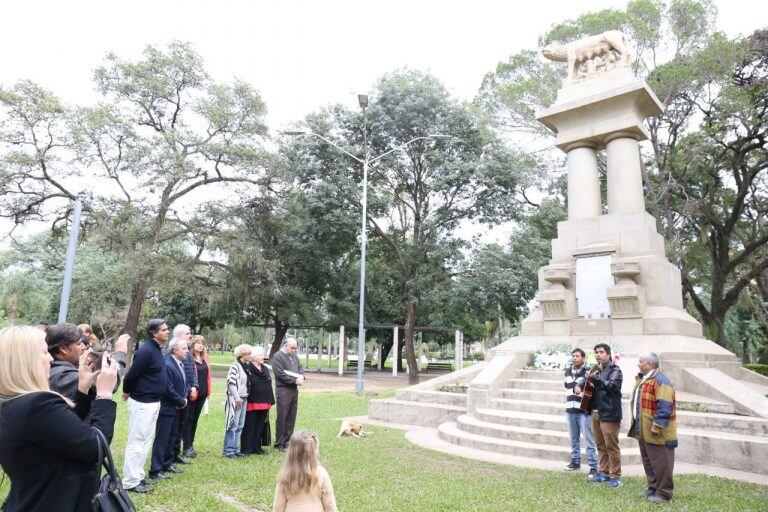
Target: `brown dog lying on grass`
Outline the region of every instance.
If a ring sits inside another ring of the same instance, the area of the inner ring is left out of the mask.
[[[343,420],[341,426],[340,430],[337,436],[339,437],[343,435],[347,436],[351,436],[361,438],[371,433],[369,432],[364,432],[362,424],[356,421],[352,420]]]

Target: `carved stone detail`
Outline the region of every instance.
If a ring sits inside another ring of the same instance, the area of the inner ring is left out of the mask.
[[[629,47],[628,37],[622,32],[617,30],[603,32],[603,33],[566,44],[555,42],[543,48],[542,52],[545,57],[553,61],[566,62],[568,66],[568,75],[567,82],[574,83],[579,80],[579,69],[584,65],[584,78],[587,79],[604,73],[618,67],[629,67],[634,60],[634,56]]]
[[[635,280],[641,273],[641,269],[638,262],[629,260],[616,260],[611,265],[611,272],[617,280],[616,284],[605,291],[608,299],[611,311],[611,317],[615,319],[642,318],[645,304],[645,295],[643,287],[636,283]]]
[[[568,320],[575,316],[576,309],[575,294],[572,290],[567,289],[565,285],[572,279],[572,265],[551,265],[542,268],[542,275],[543,279],[552,285],[548,288],[540,291],[539,296],[539,302],[544,320]]]

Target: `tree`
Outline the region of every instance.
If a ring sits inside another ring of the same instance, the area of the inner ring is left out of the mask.
[[[187,43],[174,42],[164,51],[148,45],[141,60],[131,63],[111,54],[95,73],[95,83],[106,102],[99,105],[74,109],[63,106],[52,94],[27,81],[0,91],[5,120],[0,138],[4,148],[0,173],[0,193],[4,198],[0,214],[19,223],[32,219],[54,218],[54,226],[65,220],[78,183],[94,187],[86,208],[90,231],[133,269],[125,330],[135,337],[140,316],[151,286],[164,262],[174,267],[185,266],[190,270],[200,262],[208,237],[223,220],[209,216],[212,193],[225,184],[257,185],[268,160],[262,146],[267,133],[263,120],[265,107],[257,92],[245,83],[215,84],[205,72],[201,58]],[[178,252],[179,242],[188,249]]]
[[[390,73],[380,80],[368,108],[371,155],[380,155],[417,137],[435,133],[452,136],[454,140],[420,140],[382,159],[370,174],[368,225],[373,236],[379,239],[392,254],[402,291],[400,298],[405,322],[404,341],[409,367],[417,365],[412,336],[417,318],[433,306],[433,288],[451,275],[449,263],[464,243],[454,237],[454,231],[463,221],[473,219],[489,223],[512,217],[515,208],[508,194],[515,189],[522,159],[516,154],[508,152],[491,133],[483,129],[469,107],[454,100],[434,77],[415,71]],[[304,160],[304,178],[307,182],[319,180],[336,182],[347,190],[361,178],[361,168],[323,143],[308,139],[299,145]],[[315,132],[349,141],[357,148],[361,142],[360,117],[338,106],[306,121]],[[359,208],[359,193],[350,193],[345,200],[353,207]],[[409,374],[409,382],[418,382],[417,372]]]

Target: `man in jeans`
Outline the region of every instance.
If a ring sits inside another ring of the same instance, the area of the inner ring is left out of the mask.
[[[564,383],[566,390],[566,414],[571,445],[571,461],[565,469],[571,471],[580,470],[581,455],[580,438],[583,433],[585,441],[588,461],[590,468],[589,474],[592,476],[597,473],[597,458],[589,411],[585,411],[580,408],[581,402],[581,394],[585,381],[585,376],[588,368],[585,363],[585,352],[579,348],[572,350],[572,366],[566,369]]]
[[[144,480],[144,466],[153,444],[161,399],[167,390],[168,382],[166,367],[161,348],[169,341],[169,329],[164,319],[154,319],[149,321],[147,328],[149,338],[141,346],[134,356],[132,364],[123,380],[123,400],[127,400],[127,407],[129,415],[128,435],[125,449],[123,483],[126,490],[141,493],[150,492]]]
[[[592,381],[595,387],[592,398],[592,406],[595,410],[592,415],[592,425],[599,457],[599,470],[594,477],[588,478],[589,482],[599,483],[604,482],[611,488],[618,488],[622,486],[621,475],[621,456],[619,444],[619,430],[622,417],[621,389],[623,380],[623,376],[620,368],[612,363],[611,348],[606,343],[598,343],[594,348],[597,364],[596,368],[587,373],[587,379]]]

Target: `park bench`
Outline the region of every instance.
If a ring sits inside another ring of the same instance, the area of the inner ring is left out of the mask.
[[[357,367],[357,360],[351,360],[347,362],[347,367],[350,369],[356,369]],[[364,368],[371,368],[371,361],[369,360],[365,360],[364,363]]]
[[[426,371],[428,374],[430,370],[439,371],[448,371],[448,372],[452,371],[452,363],[444,362],[429,362],[426,367]]]

